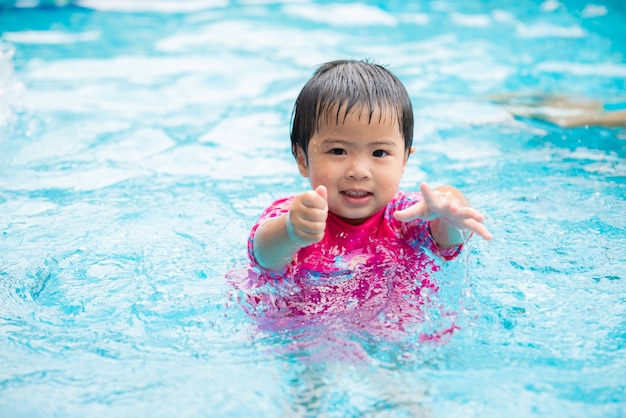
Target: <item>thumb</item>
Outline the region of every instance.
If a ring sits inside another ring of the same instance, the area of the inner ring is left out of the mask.
[[[425,203],[423,199],[417,203],[413,205],[403,209],[395,211],[393,215],[396,219],[402,222],[409,222],[419,218],[424,220],[424,205]]]
[[[315,189],[315,192],[323,198],[324,198],[325,201],[327,201],[327,190],[325,186],[321,185]]]

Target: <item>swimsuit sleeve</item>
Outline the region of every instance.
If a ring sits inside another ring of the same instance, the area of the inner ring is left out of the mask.
[[[260,265],[254,254],[254,237],[259,226],[264,220],[280,216],[288,213],[289,209],[294,198],[294,196],[290,196],[290,197],[279,199],[269,206],[262,214],[251,230],[248,242],[248,255],[252,266],[261,272],[262,276],[266,276],[265,279],[274,279],[284,277],[290,269],[290,264],[279,270],[270,270],[265,268]]]
[[[408,193],[398,192],[394,198],[387,206],[385,213],[385,220],[397,236],[405,240],[410,245],[414,247],[421,247],[446,260],[451,260],[457,257],[463,249],[463,244],[450,248],[443,248],[436,242],[431,233],[429,221],[418,219],[408,222],[402,222],[396,219],[393,215],[395,211],[407,208],[421,201],[423,196],[420,192]]]

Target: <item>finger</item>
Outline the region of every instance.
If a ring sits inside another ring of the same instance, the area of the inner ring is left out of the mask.
[[[430,219],[434,218],[436,214],[440,214],[446,207],[450,209],[456,206],[459,207],[458,200],[451,200],[452,196],[449,191],[445,193],[432,188],[425,182],[420,183],[420,191],[422,194],[424,205],[422,219]]]
[[[325,221],[320,222],[302,221],[297,224],[295,228],[296,234],[299,238],[299,241],[305,243],[309,244],[313,243],[318,242],[324,238],[325,232]]]
[[[479,235],[484,239],[488,241],[492,240],[492,236],[485,225],[481,223],[471,220],[470,220],[465,223],[465,229],[469,230]]]
[[[319,241],[324,237],[324,229],[317,229],[303,228],[302,225],[297,227],[287,223],[287,234],[290,239],[294,242],[301,246],[306,246]]]
[[[315,192],[319,195],[326,201],[328,200],[327,195],[328,197],[328,193],[326,187],[322,185],[319,185],[315,190]]]
[[[420,182],[420,190],[424,199],[426,203],[430,205],[434,199],[434,192],[426,182],[422,182],[421,184]]]
[[[328,213],[326,209],[312,208],[307,208],[300,212],[299,216],[303,221],[308,222],[324,222],[327,218]]]
[[[450,208],[450,214],[457,218],[463,218],[472,219],[478,222],[483,222],[485,219],[483,214],[476,209],[472,207],[467,206],[461,207],[454,207],[454,206]]]
[[[407,222],[423,217],[424,207],[424,203],[425,202],[421,201],[407,208],[394,212],[394,217],[400,221]]]
[[[325,223],[319,222],[305,222],[300,225],[299,228],[300,231],[306,234],[312,235],[316,235],[324,232],[325,230]]]
[[[308,208],[327,209],[327,204],[326,197],[318,194],[317,189],[316,190],[303,193],[301,201],[302,205]],[[325,191],[325,187],[321,186]]]

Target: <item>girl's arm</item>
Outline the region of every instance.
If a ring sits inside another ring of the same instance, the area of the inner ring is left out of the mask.
[[[267,219],[260,224],[254,236],[253,248],[255,258],[261,267],[271,270],[281,269],[291,261],[299,249],[320,241],[324,235],[328,210],[327,200],[327,192],[325,186],[319,186],[316,190],[303,193],[295,197],[287,214],[277,217]]]
[[[484,217],[480,212],[472,208],[465,196],[456,188],[449,186],[440,186],[433,190],[425,182],[419,186],[423,196],[421,201],[411,207],[395,212],[394,216],[400,221],[407,222],[418,218],[430,221],[431,232],[436,242],[443,248],[455,247],[464,242],[464,237],[462,231],[466,230],[479,235],[488,241],[493,238],[486,227],[482,224]]]

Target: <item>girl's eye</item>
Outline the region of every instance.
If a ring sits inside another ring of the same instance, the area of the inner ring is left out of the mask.
[[[383,157],[387,155],[387,152],[383,150],[377,150],[373,152],[373,156],[376,157]]]
[[[344,155],[346,151],[340,148],[334,148],[330,150],[330,153],[334,155]]]

